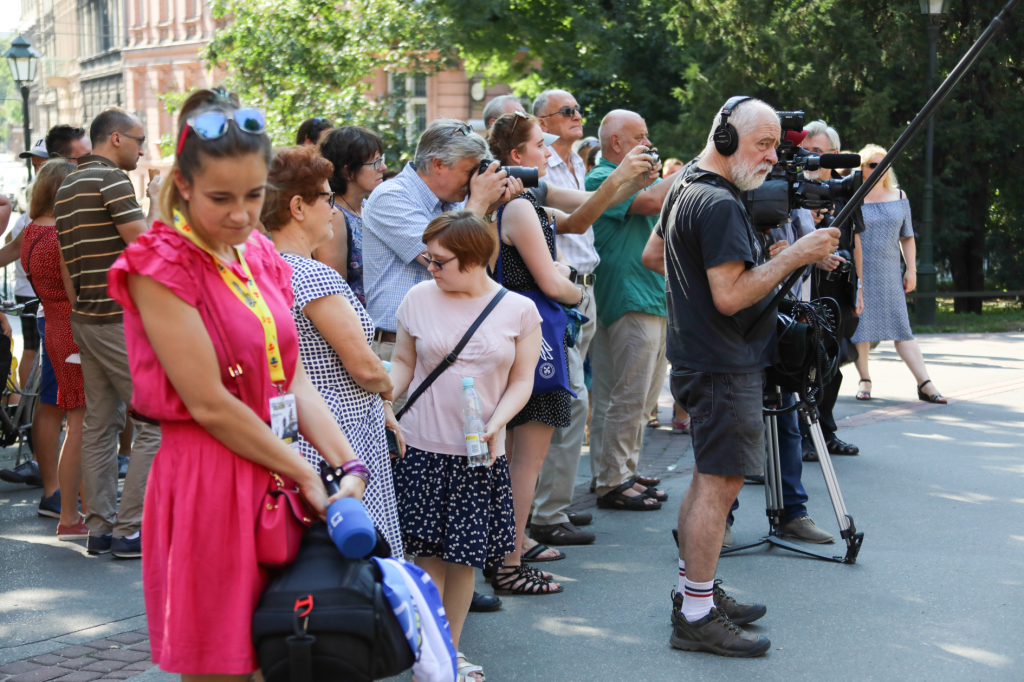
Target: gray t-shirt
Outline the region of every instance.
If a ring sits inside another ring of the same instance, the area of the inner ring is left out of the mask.
[[[539,181],[538,187],[528,189],[534,196],[537,199],[540,206],[546,206],[548,191],[548,186],[545,180],[542,177]]]
[[[771,295],[732,316],[723,315],[714,305],[706,270],[733,261],[743,261],[749,270],[768,260],[756,237],[736,186],[719,175],[694,167],[675,184],[666,202],[667,211],[657,229],[666,243],[666,285],[668,320],[667,356],[674,367],[700,371],[739,374],[757,372],[770,365],[776,317],[771,315],[746,341],[743,336],[771,300]]]

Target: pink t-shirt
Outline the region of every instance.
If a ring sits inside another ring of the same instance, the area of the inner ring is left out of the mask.
[[[419,398],[402,419],[401,425],[407,444],[423,451],[451,455],[466,455],[461,408],[462,378],[471,376],[482,403],[484,422],[488,421],[506,388],[519,337],[527,335],[541,323],[541,318],[532,300],[510,291],[489,315],[464,348],[455,364],[447,369]],[[408,293],[396,313],[399,322],[415,340],[417,361],[412,382],[406,395],[410,395],[454,348],[497,291],[473,299],[448,297],[433,280],[416,284]],[[503,428],[497,439],[498,456],[504,456],[505,433]]]

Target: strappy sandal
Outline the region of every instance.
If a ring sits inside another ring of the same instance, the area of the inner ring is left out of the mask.
[[[858,390],[855,396],[857,400],[865,401],[872,400],[870,390]],[[858,383],[858,388],[862,383],[872,384],[871,380],[860,380]]]
[[[484,674],[481,666],[470,663],[465,655],[457,651],[457,682],[485,682],[486,678]],[[480,673],[479,677],[469,677],[474,673]],[[460,665],[458,663],[459,659],[464,662]]]
[[[541,557],[540,555],[552,549],[546,545],[539,543],[521,555],[522,561],[531,562],[545,562],[561,560],[566,557],[565,553],[557,550],[558,552],[557,556],[551,557]]]
[[[640,494],[656,500],[660,503],[669,501],[667,492],[661,491],[652,486],[645,486],[646,490]]]
[[[494,590],[495,595],[539,595],[561,593],[565,588],[561,586],[554,588],[549,579],[545,579],[539,571],[529,566],[519,565],[519,566],[499,568],[491,580],[491,585]]]
[[[923,387],[933,382],[929,379],[917,387],[917,391],[919,400],[936,404],[947,404],[947,401],[941,394],[937,393],[933,395],[928,395],[922,391]]]
[[[633,497],[624,495],[623,491],[632,487],[636,481],[630,480],[595,500],[599,508],[635,511],[651,511],[661,509],[661,501],[658,501],[654,504],[646,504],[647,499],[656,499],[643,494],[639,494]]]

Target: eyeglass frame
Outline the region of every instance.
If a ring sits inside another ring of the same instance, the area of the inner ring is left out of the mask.
[[[455,256],[443,261],[432,260],[429,256],[428,252],[425,251],[420,254],[424,259],[426,261],[428,270],[429,270],[430,265],[434,265],[438,271],[443,271],[443,266],[448,263],[459,258]]]
[[[318,192],[317,195],[320,196],[327,196],[328,198],[327,202],[333,210],[337,205],[335,199],[336,193],[332,191],[333,192]]]
[[[863,164],[863,165],[873,170],[877,168],[880,164],[880,162],[871,162]]]
[[[514,120],[513,125],[510,131],[510,135],[513,134],[519,120],[528,119],[531,117],[529,115],[521,111],[515,110],[517,111],[511,112],[514,116]]]
[[[463,123],[453,128],[449,135],[453,135],[457,132],[462,132],[463,135],[468,136],[475,133],[475,130],[470,125]]]
[[[579,104],[574,107],[570,107],[568,106],[562,107],[554,112],[543,116],[539,116],[538,118],[546,118],[560,114],[565,118],[572,118],[578,112],[582,118],[583,114],[584,116],[582,107]]]
[[[141,136],[136,136],[129,133],[118,131],[111,131],[108,135],[118,134],[136,140],[140,147],[145,145],[146,139],[147,139],[145,134]]]
[[[266,133],[266,115],[261,111],[253,107],[231,107],[230,112],[222,110],[205,111],[190,117],[186,120],[176,147],[176,156],[181,154],[190,131],[194,131],[197,137],[207,141],[220,138],[226,135],[232,121],[240,131],[248,134],[259,135]],[[224,131],[219,135],[211,137],[206,137],[194,126],[199,117],[204,116],[211,113],[219,113],[225,117],[225,124]],[[256,111],[262,119],[261,123],[262,128],[256,131],[243,128],[236,118],[239,113],[248,111]]]
[[[361,166],[373,166],[374,171],[380,171],[381,166],[385,164],[385,153],[381,153],[380,157],[370,162],[362,163]]]

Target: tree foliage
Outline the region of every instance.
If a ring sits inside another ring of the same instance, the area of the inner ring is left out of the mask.
[[[418,2],[397,0],[215,0],[214,17],[231,19],[226,27],[218,30],[203,57],[228,72],[228,85],[246,101],[267,111],[268,127],[276,144],[293,144],[298,123],[311,116],[324,116],[340,124],[356,123],[370,127],[381,133],[391,158],[398,158],[406,149],[403,106],[399,97],[369,95],[370,79],[380,68],[389,73],[410,72],[432,73],[450,64],[457,55],[446,38],[450,23],[432,14]]]

